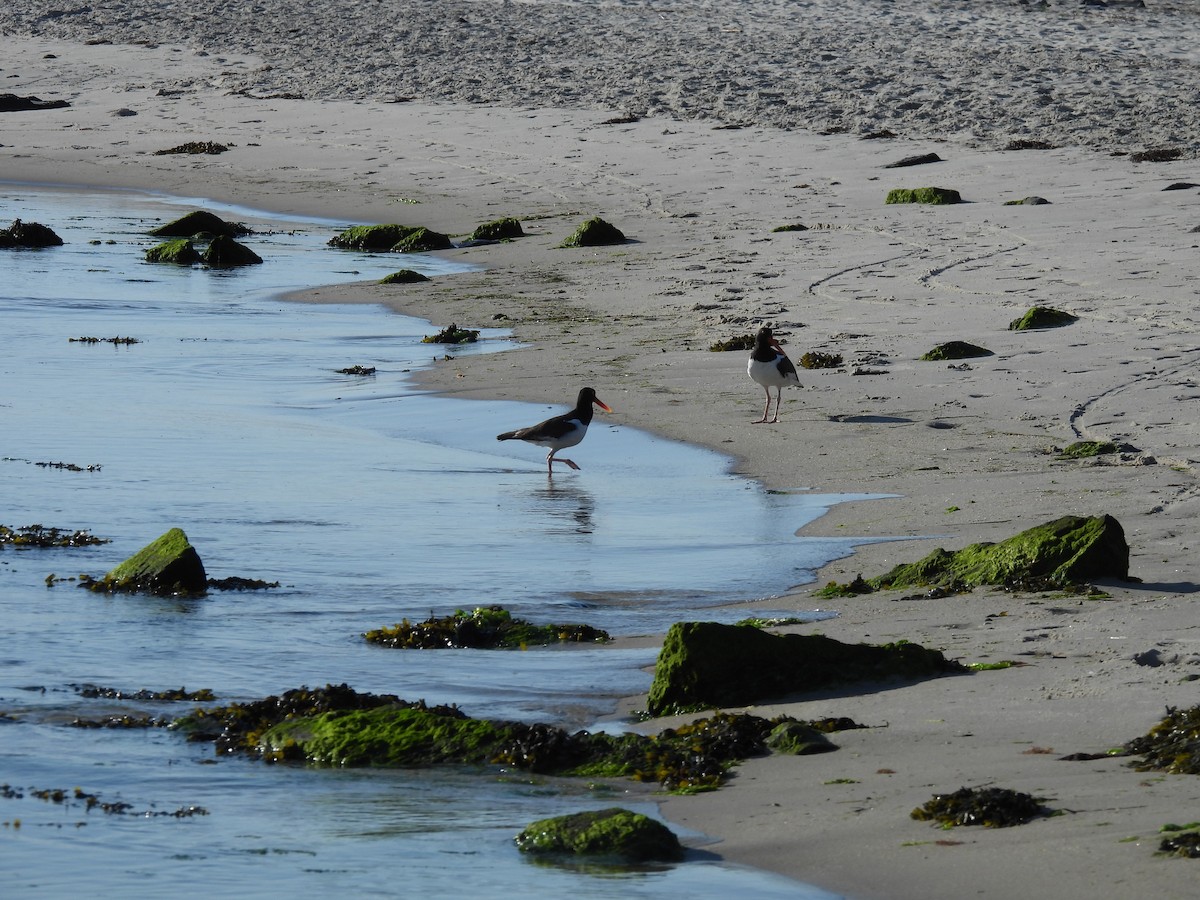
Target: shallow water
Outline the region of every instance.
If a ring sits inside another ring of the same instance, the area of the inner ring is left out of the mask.
[[[460,705],[468,714],[586,727],[609,715],[617,698],[646,692],[655,651],[589,647],[506,653],[392,651],[365,645],[363,630],[496,602],[533,621],[582,621],[618,635],[660,632],[679,618],[741,619],[736,601],[758,599],[810,578],[814,567],[849,552],[853,542],[797,538],[795,532],[843,497],[776,494],[728,474],[726,458],[620,426],[620,414],[596,418],[586,443],[572,453],[584,469],[547,478],[540,450],[493,440],[496,432],[544,418],[546,406],[449,400],[416,392],[407,375],[445,350],[419,342],[441,326],[367,307],[291,305],[274,298],[280,291],[338,281],[373,279],[405,266],[449,278],[459,265],[430,256],[391,258],[333,251],[324,244],[344,223],[302,221],[155,195],[61,192],[0,184],[0,217],[50,224],[68,243],[62,248],[0,254],[0,322],[4,323],[0,523],[88,530],[112,542],[94,548],[0,551],[0,780],[23,794],[0,798],[0,848],[8,895],[62,895],[82,889],[127,896],[166,896],[195,881],[218,894],[525,896],[808,896],[806,886],[694,856],[686,864],[636,872],[584,872],[532,865],[513,848],[511,836],[535,818],[618,803],[654,813],[651,795],[473,774],[311,770],[214,757],[170,732],[77,730],[64,723],[117,711],[178,716],[188,705],[83,700],[74,686],[90,683],[131,691],[210,687],[223,701],[252,699],[303,685],[347,682],[357,689]],[[282,582],[269,592],[215,592],[201,601],[97,596],[46,576],[101,575],[174,525],[184,528],[212,577],[240,576]],[[145,264],[148,228],[199,206],[270,232],[244,239],[267,263],[229,272]],[[76,788],[134,808],[110,815],[35,798],[28,789]],[[504,332],[486,330],[480,343],[453,353],[496,352],[510,345]],[[129,347],[70,341],[81,336],[137,338]],[[377,368],[371,377],[340,376],[336,370],[358,364]],[[207,816],[138,815],[202,806]]]

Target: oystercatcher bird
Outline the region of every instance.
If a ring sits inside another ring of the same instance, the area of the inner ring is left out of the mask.
[[[750,377],[757,383],[763,387],[766,394],[766,404],[762,418],[755,420],[755,424],[768,422],[767,417],[771,402],[770,391],[771,387],[776,387],[776,402],[775,415],[769,422],[778,423],[782,388],[789,385],[800,386],[797,370],[792,362],[784,352],[782,347],[774,337],[771,328],[764,326],[757,332],[755,346],[749,357],[747,370]]]
[[[559,450],[577,445],[583,440],[593,416],[593,404],[608,412],[612,409],[599,399],[592,387],[584,387],[579,393],[575,408],[568,413],[550,418],[535,425],[503,433],[496,437],[501,441],[515,439],[550,448],[546,458],[548,471],[551,475],[553,462],[561,462],[576,470],[580,468],[574,461],[565,458],[555,459],[555,453]]]

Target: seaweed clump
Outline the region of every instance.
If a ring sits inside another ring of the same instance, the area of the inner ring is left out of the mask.
[[[1167,715],[1146,734],[1127,742],[1123,747],[1126,754],[1143,757],[1131,764],[1138,771],[1158,770],[1173,774],[1200,774],[1200,705],[1183,710],[1168,706]]]
[[[910,814],[913,819],[938,822],[944,827],[979,825],[987,827],[1009,827],[1024,824],[1047,811],[1038,799],[1028,794],[1003,788],[970,788],[964,787],[950,794],[936,795],[922,806],[915,809]]]
[[[153,155],[216,155],[228,151],[230,147],[221,143],[210,141],[192,141],[169,148],[155,151]]]
[[[748,334],[733,337],[725,340],[715,342],[709,346],[710,352],[724,352],[731,351],[748,350],[753,348],[755,344],[755,339],[754,335]]]
[[[369,631],[362,635],[367,642],[395,648],[412,649],[469,648],[474,649],[517,648],[533,645],[546,645],[558,643],[601,643],[610,640],[608,633],[584,624],[535,625],[524,620],[513,618],[510,612],[499,606],[478,607],[470,613],[460,610],[449,616],[429,619],[412,625],[407,619],[398,624]]]
[[[800,363],[803,368],[808,369],[839,368],[843,363],[843,357],[839,354],[832,354],[815,351],[803,353],[800,359]]]
[[[1163,838],[1159,846],[1159,854],[1184,858],[1200,858],[1200,831],[1192,830],[1178,832]]]
[[[426,336],[422,338],[422,343],[459,344],[472,343],[477,341],[479,336],[479,330],[461,329],[453,323],[432,336]]]
[[[13,528],[0,524],[0,545],[7,545],[19,547],[72,547],[97,545],[109,543],[109,539],[99,538],[84,530],[66,530],[54,527],[47,527],[37,524]]]

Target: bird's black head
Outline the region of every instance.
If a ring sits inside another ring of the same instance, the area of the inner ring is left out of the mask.
[[[612,412],[611,408],[597,397],[595,390],[590,387],[584,387],[579,393],[577,403],[577,409],[589,408],[593,404],[608,412]]]

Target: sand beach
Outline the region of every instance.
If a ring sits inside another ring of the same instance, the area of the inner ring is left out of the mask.
[[[419,376],[428,389],[483,402],[505,398],[565,405],[588,383],[614,408],[614,421],[716,449],[771,490],[893,495],[835,507],[805,532],[864,538],[855,555],[828,565],[812,583],[782,586],[770,606],[837,609],[820,631],[843,641],[917,641],[965,662],[1019,661],[1013,668],[754,707],[756,715],[846,716],[875,727],[836,735],[837,754],[749,760],[719,793],[664,799],[664,817],[715,839],[705,850],[856,898],[1192,896],[1196,862],[1155,857],[1162,825],[1200,820],[1200,780],[1133,771],[1123,759],[1063,762],[1068,753],[1101,753],[1147,732],[1170,707],[1196,706],[1200,643],[1196,615],[1200,442],[1195,419],[1200,271],[1196,5],[1181,1],[1143,6],[911,0],[612,3],[494,2],[298,4],[120,3],[47,11],[44,4],[13,0],[0,13],[4,92],[70,102],[66,108],[0,113],[0,178],[9,181],[147,189],[353,223],[407,222],[463,237],[480,223],[514,215],[527,235],[512,242],[445,251],[480,270],[424,285],[335,284],[292,299],[303,302],[380,304],[445,325],[510,328],[523,347],[503,354],[441,360]],[[829,602],[812,596],[825,582],[875,576],[933,550],[998,540],[1061,515],[1113,515],[1125,529],[1134,582],[1103,582],[1106,600],[985,590],[936,600],[885,593]],[[984,784],[1031,792],[1060,814],[1016,828],[938,830],[907,815],[934,794]],[[709,352],[710,344],[771,324],[794,360],[809,351],[843,356],[841,367],[800,371],[802,389],[785,392],[780,423],[757,425],[763,392],[747,378],[745,352]],[[565,250],[557,245],[592,215],[618,226],[630,240],[615,247]],[[1037,304],[1079,317],[1065,328],[1018,333],[1007,325]],[[891,188],[957,189],[965,202],[941,206],[884,203]],[[951,339],[980,344],[994,355],[948,364],[918,358]],[[1120,452],[1081,460],[1061,460],[1059,450],[1077,440],[1113,440]],[[228,145],[220,155],[155,155],[190,140]],[[897,168],[896,162],[931,153],[938,161]]]

